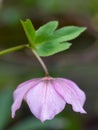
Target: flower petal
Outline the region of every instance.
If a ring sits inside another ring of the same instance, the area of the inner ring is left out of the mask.
[[[63,110],[65,106],[66,102],[65,103],[64,99],[62,99],[54,89],[53,86],[50,81],[45,80],[43,81],[42,81],[35,87],[29,90],[25,97],[25,99],[27,102],[29,106],[32,113],[39,119],[43,122],[46,120],[49,120],[54,118],[54,116]]]
[[[86,112],[83,108],[84,103],[86,98],[85,93],[72,81],[67,79],[61,78],[56,78],[54,82],[54,87],[57,92],[64,98],[67,103],[72,105],[74,111],[82,113],[86,113]]]
[[[13,94],[14,98],[14,103],[12,105],[12,109],[11,107],[12,113],[12,118],[14,118],[16,110],[18,110],[20,107],[25,94],[26,94],[26,93],[30,88],[35,86],[39,81],[41,79],[37,78],[36,79],[25,81],[27,82],[22,83],[18,86],[14,92],[14,96]]]

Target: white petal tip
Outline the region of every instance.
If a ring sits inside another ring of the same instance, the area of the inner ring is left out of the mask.
[[[11,117],[14,118],[15,117],[15,113],[13,111]]]
[[[78,112],[82,114],[87,114],[87,112],[82,108],[83,109],[77,109],[79,110],[72,109],[76,112]]]
[[[84,110],[79,113],[83,114],[87,114],[88,113]]]
[[[43,123],[48,120],[53,120],[51,119],[43,119],[45,120],[40,119],[41,122]]]

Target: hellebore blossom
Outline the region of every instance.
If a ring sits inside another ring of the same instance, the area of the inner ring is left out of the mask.
[[[46,120],[50,120],[54,118],[55,115],[61,112],[64,108],[66,104],[66,103],[71,104],[73,109],[75,112],[86,113],[86,112],[83,108],[84,103],[86,98],[85,95],[85,94],[73,81],[63,78],[53,78],[48,76],[43,78],[38,78],[32,79],[20,84],[16,89],[14,92],[14,102],[12,106],[12,118],[16,117],[15,116],[15,113],[20,107],[22,103],[23,98],[27,103],[32,113],[39,119],[43,122]]]

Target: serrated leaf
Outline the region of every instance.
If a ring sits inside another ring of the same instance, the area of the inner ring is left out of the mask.
[[[52,41],[61,42],[72,40],[79,36],[80,34],[86,30],[86,28],[84,27],[68,26],[66,27],[64,27],[60,29],[56,30],[51,38]]]
[[[31,21],[32,20],[27,19],[26,21],[22,21],[21,19],[21,23],[24,29],[26,35],[28,39],[30,46],[33,47],[35,36],[35,30]]]
[[[72,44],[67,42],[63,43],[50,42],[43,44],[42,44],[36,47],[36,50],[39,55],[44,57],[45,56],[49,56],[57,53],[63,51],[67,49],[71,46],[71,45]]]
[[[42,26],[35,32],[34,28],[30,20],[29,19],[25,21],[27,22],[25,22],[21,21],[29,41],[32,49],[36,49],[37,53],[41,56],[49,56],[59,52],[65,50],[69,48],[71,44],[69,43],[68,42],[68,41],[73,39],[79,36],[82,32],[86,30],[86,28],[84,27],[70,26],[64,27],[60,29],[56,30],[57,26],[58,26],[58,22],[57,21],[53,21],[49,22]]]
[[[42,40],[44,43],[36,45],[35,47],[37,52],[40,56],[48,56],[53,55],[59,52],[63,51],[67,49],[72,45],[66,41],[68,41],[73,39],[79,36],[86,28],[82,27],[70,26],[67,27],[64,27],[55,31],[53,31],[51,36],[47,34],[44,35],[46,35],[45,37],[46,39],[43,38]],[[51,34],[51,33],[52,32],[48,33]],[[46,41],[46,42],[43,41],[47,40]],[[41,31],[40,34],[41,36]],[[65,42],[67,43],[64,43]]]
[[[53,21],[49,22],[39,28],[36,32],[36,37],[34,42],[37,44],[38,42],[38,44],[41,43],[46,42],[44,41],[49,41],[51,38],[53,34],[53,33],[57,27],[58,26],[58,22],[56,21]]]

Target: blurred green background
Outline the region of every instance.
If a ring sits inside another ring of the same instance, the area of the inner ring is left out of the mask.
[[[63,77],[71,79],[77,83],[81,89],[85,91],[87,99],[84,107],[88,114],[84,115],[73,112],[73,111],[70,105],[67,105],[63,112],[56,116],[56,118],[50,121],[47,121],[43,124],[32,115],[26,103],[24,101],[21,108],[17,113],[15,119],[11,119],[11,112],[10,108],[13,101],[12,95],[14,90],[18,84],[32,78],[44,76],[44,73],[40,65],[36,59],[31,52],[27,49],[13,53],[0,57],[0,130],[41,130],[39,129],[46,130],[98,130],[98,0],[39,0],[0,0],[0,50],[19,45],[27,43],[27,40],[21,25],[20,23],[20,19],[26,20],[26,18],[30,18],[36,29],[46,22],[53,20],[59,20],[59,27],[70,25],[83,26],[87,27],[87,31],[78,38],[72,41],[73,45],[69,50],[57,54],[43,59],[47,65],[50,72],[52,76],[57,77]]]

